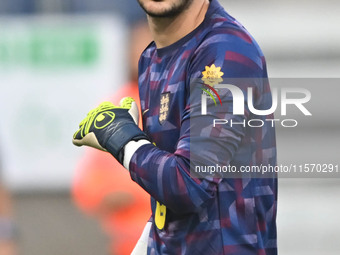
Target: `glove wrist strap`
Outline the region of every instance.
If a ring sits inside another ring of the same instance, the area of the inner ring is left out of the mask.
[[[110,136],[105,145],[107,151],[111,153],[121,164],[123,164],[124,158],[124,149],[123,149],[128,142],[133,141],[137,141],[142,139],[149,140],[147,136],[144,132],[140,130],[138,126],[133,123],[125,125],[122,127],[117,130],[116,130],[114,134]]]

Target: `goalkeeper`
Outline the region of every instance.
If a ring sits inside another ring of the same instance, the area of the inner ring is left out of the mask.
[[[245,105],[245,115],[233,115],[233,101],[230,94],[219,95],[224,111],[216,111],[211,98],[205,115],[200,114],[201,95],[190,94],[201,80],[213,90],[213,85],[229,78],[248,78],[246,83],[236,83],[246,96],[248,86],[255,90],[253,101],[257,109],[269,109],[271,105],[270,85],[266,82],[267,74],[265,60],[259,47],[243,26],[227,13],[216,0],[137,0],[148,16],[149,24],[154,40],[144,51],[139,61],[139,89],[142,111],[143,131],[138,128],[138,112],[135,102],[130,98],[124,98],[118,106],[106,102],[90,112],[80,124],[79,130],[74,134],[73,143],[79,146],[84,145],[90,146],[109,152],[130,172],[131,178],[151,195],[152,216],[132,254],[158,254],[217,255],[222,254],[245,255],[277,255],[276,237],[277,178],[226,178],[222,176],[202,176],[195,178],[190,175],[190,165],[197,163],[193,158],[200,158],[207,165],[231,165],[239,168],[243,165],[276,164],[275,131],[266,120],[263,126],[254,128],[241,125],[216,129],[212,125],[212,118],[232,120],[239,123],[246,123],[252,116]],[[274,116],[255,116],[264,120]]]

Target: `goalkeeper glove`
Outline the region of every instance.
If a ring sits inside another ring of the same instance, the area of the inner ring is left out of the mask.
[[[121,164],[123,164],[124,158],[124,146],[131,141],[149,140],[148,136],[137,126],[139,114],[138,113],[138,108],[134,100],[130,96],[122,99],[119,106],[116,106],[109,102],[105,102],[101,104],[96,108],[88,113],[87,117],[80,123],[79,128],[75,133],[73,137],[73,144],[78,146],[87,145],[101,150],[110,152]]]

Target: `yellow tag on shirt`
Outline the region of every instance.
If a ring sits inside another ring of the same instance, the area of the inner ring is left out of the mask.
[[[155,215],[155,223],[158,229],[160,229],[160,230],[164,228],[166,217],[166,206],[161,204],[157,201]]]

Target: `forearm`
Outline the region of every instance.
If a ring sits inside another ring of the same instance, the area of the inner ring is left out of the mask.
[[[214,190],[214,185],[206,185],[206,189],[203,188],[205,180],[194,179],[190,177],[189,167],[189,159],[180,155],[175,152],[174,154],[164,151],[151,144],[143,145],[136,150],[131,159],[129,167],[131,178],[150,194],[155,199],[175,212],[184,213],[194,212],[198,210],[207,203],[212,198]]]

